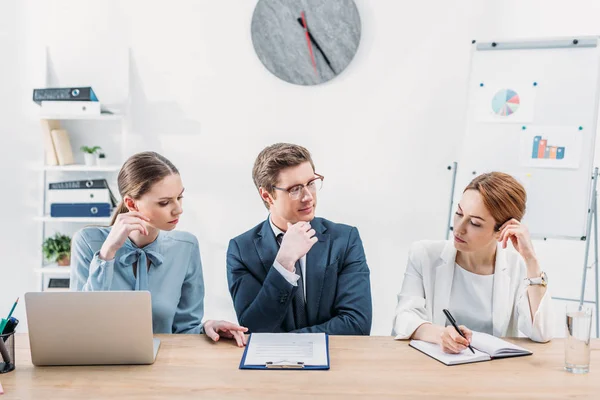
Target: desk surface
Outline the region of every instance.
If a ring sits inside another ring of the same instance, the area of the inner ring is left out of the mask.
[[[155,364],[145,366],[34,367],[31,363],[28,338],[26,334],[18,334],[16,340],[17,370],[0,376],[5,393],[0,400],[17,399],[78,399],[113,398],[152,399],[173,398],[264,399],[305,397],[314,399],[333,398],[452,398],[503,398],[526,399],[600,398],[600,340],[592,340],[592,371],[586,375],[573,375],[563,371],[564,343],[559,339],[546,344],[538,344],[522,339],[514,340],[534,352],[533,356],[496,360],[488,362],[448,367],[409,347],[407,342],[394,341],[391,337],[330,337],[331,371],[255,371],[238,369],[243,350],[226,341],[212,344],[205,336],[189,335],[159,335],[162,343]]]

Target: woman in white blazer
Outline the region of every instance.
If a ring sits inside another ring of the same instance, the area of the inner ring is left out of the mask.
[[[408,263],[395,312],[394,333],[396,339],[417,339],[439,344],[446,353],[460,353],[470,342],[472,330],[484,332],[500,337],[519,337],[519,331],[535,342],[546,342],[551,339],[552,319],[546,276],[541,270],[526,226],[519,222],[525,213],[526,193],[522,185],[509,175],[495,172],[476,177],[464,191],[454,218],[454,241],[422,241],[414,243],[410,249]],[[443,309],[448,309],[459,324],[465,340],[446,320]],[[509,239],[516,251],[506,248]]]

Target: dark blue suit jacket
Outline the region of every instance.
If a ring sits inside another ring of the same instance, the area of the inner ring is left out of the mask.
[[[372,311],[370,284],[370,273],[359,234],[356,228],[315,217],[311,223],[318,240],[307,254],[306,263],[306,303],[308,327],[295,327],[292,308],[293,295],[298,288],[289,283],[273,266],[279,248],[268,219],[247,232],[230,241],[227,256],[227,273],[229,286],[239,323],[253,332],[323,332],[334,335],[368,335],[371,329]]]

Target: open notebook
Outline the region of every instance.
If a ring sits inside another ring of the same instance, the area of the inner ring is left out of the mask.
[[[532,355],[531,351],[491,335],[479,332],[473,332],[471,344],[475,351],[474,355],[469,348],[458,354],[452,354],[444,353],[440,345],[418,340],[411,340],[410,346],[439,361],[447,365],[455,365],[485,361],[489,361],[496,358],[501,358],[521,356]]]

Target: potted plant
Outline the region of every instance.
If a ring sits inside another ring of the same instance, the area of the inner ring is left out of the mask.
[[[57,233],[52,237],[46,238],[43,243],[43,248],[42,248],[45,259],[51,262],[56,262],[60,266],[66,266],[70,265],[71,237]]]
[[[92,166],[96,164],[96,152],[102,148],[99,146],[87,147],[89,146],[82,146],[80,150],[84,152],[85,165],[90,166]]]

